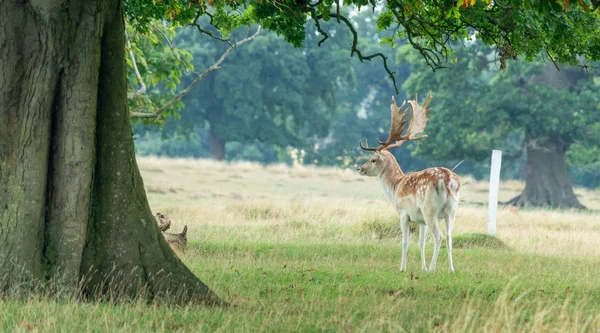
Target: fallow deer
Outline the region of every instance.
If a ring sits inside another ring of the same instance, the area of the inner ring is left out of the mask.
[[[171,224],[171,219],[167,216],[159,212],[155,214],[155,220],[156,220],[160,230],[163,232],[164,232],[170,228]]]
[[[422,266],[422,270],[427,270],[425,255],[425,239],[427,228],[432,233],[434,244],[434,250],[428,271],[434,272],[442,240],[442,235],[439,225],[439,219],[445,219],[447,232],[447,243],[449,266],[450,273],[454,271],[452,256],[452,234],[459,197],[460,181],[458,176],[451,170],[441,167],[430,168],[417,172],[404,174],[394,156],[387,150],[401,146],[405,142],[425,139],[427,135],[417,136],[424,131],[429,116],[427,106],[432,98],[430,94],[423,104],[419,105],[417,99],[408,101],[410,112],[410,117],[407,121],[408,107],[404,112],[405,100],[399,108],[393,96],[391,106],[391,124],[388,139],[384,142],[379,141],[379,146],[375,148],[366,147],[360,142],[361,149],[376,152],[365,164],[358,168],[359,174],[367,176],[378,177],[388,199],[392,204],[399,215],[402,234],[402,256],[400,268],[401,273],[406,270],[406,261],[409,238],[408,222],[415,222],[419,224],[419,241]],[[408,123],[408,129],[403,133]]]
[[[170,230],[171,223],[171,219],[166,215],[159,212],[154,216],[159,228],[161,231],[164,238],[174,251],[185,252],[187,245],[187,225],[185,225],[181,233],[170,233],[165,231]]]
[[[187,233],[188,229],[186,224],[181,233],[175,233],[163,232],[163,235],[168,244],[172,247],[171,248],[177,252],[181,253],[185,252],[187,245]]]

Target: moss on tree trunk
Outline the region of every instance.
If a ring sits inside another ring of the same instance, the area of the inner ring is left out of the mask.
[[[174,302],[198,302],[222,304],[221,300],[187,269],[163,239],[151,213],[135,158],[132,133],[126,103],[126,73],[124,53],[124,27],[121,0],[44,0],[24,2],[12,0],[0,1],[0,139],[0,254],[0,289],[23,292],[35,284],[53,279],[61,280],[62,288],[94,298],[146,297]]]

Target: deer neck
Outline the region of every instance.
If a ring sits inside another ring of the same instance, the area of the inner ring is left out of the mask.
[[[392,158],[388,158],[384,167],[379,173],[378,176],[380,182],[389,201],[393,203],[393,197],[397,186],[404,174],[399,165],[393,156],[389,156]]]

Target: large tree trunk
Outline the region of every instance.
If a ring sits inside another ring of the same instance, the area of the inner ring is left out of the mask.
[[[212,158],[216,160],[221,161],[225,159],[225,140],[221,139],[211,126],[210,133],[210,150],[211,158]]]
[[[546,207],[569,208],[584,208],[579,202],[574,193],[568,177],[566,163],[566,149],[565,144],[561,142],[558,135],[554,135],[542,140],[528,139],[527,146],[527,160],[525,168],[525,174],[526,186],[522,193],[508,202],[509,204],[521,207]]]
[[[222,303],[219,299],[185,267],[163,239],[151,213],[135,158],[132,133],[126,103],[126,73],[124,53],[124,26],[121,0],[34,0],[30,1],[0,0],[0,292],[24,292],[46,281],[60,281],[60,290],[96,298],[146,297],[168,301]]]

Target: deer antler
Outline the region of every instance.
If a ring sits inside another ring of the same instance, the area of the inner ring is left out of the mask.
[[[383,142],[378,140],[379,146],[376,148],[366,147],[362,145],[362,140],[359,145],[363,150],[376,151],[386,150],[398,147],[408,141],[414,141],[424,139],[427,135],[416,137],[424,131],[428,119],[429,119],[427,107],[432,98],[430,94],[422,105],[418,105],[418,96],[416,95],[414,100],[408,101],[411,112],[409,121],[405,119],[409,110],[402,111],[407,101],[405,101],[398,107],[393,96],[391,106],[391,122],[389,134],[387,140]],[[402,134],[408,122],[408,129],[404,135]]]
[[[411,117],[409,127],[407,133],[408,140],[418,140],[423,139],[427,137],[427,135],[417,138],[416,136],[420,134],[424,131],[427,122],[429,118],[428,113],[429,111],[427,107],[432,98],[430,94],[422,105],[418,105],[418,97],[419,96],[415,95],[415,100],[408,101],[410,105],[411,111]]]
[[[375,148],[368,147],[368,142],[367,140],[366,143],[367,146],[363,146],[362,144],[362,140],[361,139],[359,143],[360,147],[364,150],[371,151],[378,151],[380,150],[379,147]]]
[[[409,111],[402,112],[402,110],[406,104],[406,99],[402,102],[401,106],[397,106],[394,96],[392,96],[392,102],[390,106],[391,112],[391,124],[389,133],[388,138],[385,142],[377,141],[381,145],[387,146],[393,142],[402,139],[401,135],[404,130],[406,123],[409,121],[404,119]]]

